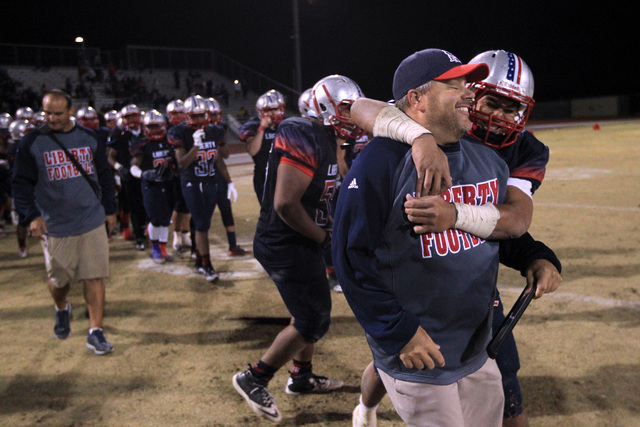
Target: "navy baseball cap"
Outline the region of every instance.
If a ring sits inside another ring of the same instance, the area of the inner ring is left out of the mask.
[[[393,82],[393,94],[396,101],[405,96],[409,90],[414,89],[432,80],[445,80],[463,77],[466,77],[468,83],[479,81],[487,77],[489,73],[489,69],[488,65],[484,63],[462,64],[460,60],[452,54],[444,50],[438,49],[426,49],[417,52],[404,59],[395,71]]]

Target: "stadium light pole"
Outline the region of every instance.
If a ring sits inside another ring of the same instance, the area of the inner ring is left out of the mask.
[[[294,33],[294,43],[295,65],[295,76],[294,87],[298,92],[302,92],[302,80],[300,44],[299,12],[298,7],[298,0],[292,0],[293,11]]]

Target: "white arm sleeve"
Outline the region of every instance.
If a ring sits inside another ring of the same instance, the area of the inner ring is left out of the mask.
[[[455,228],[467,232],[484,239],[488,238],[494,230],[501,215],[497,207],[493,204],[489,203],[479,206],[460,203],[454,203],[456,211],[456,217]]]
[[[378,114],[375,120],[373,131],[374,137],[386,137],[412,145],[415,139],[424,134],[431,134],[431,132],[416,122],[395,106],[385,106]]]

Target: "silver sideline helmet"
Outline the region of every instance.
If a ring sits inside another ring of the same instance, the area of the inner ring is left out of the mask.
[[[29,120],[29,121],[33,118],[34,112],[30,107],[22,107],[17,110],[16,109],[15,119],[18,120]]]
[[[12,122],[9,126],[9,131],[11,139],[15,142],[17,142],[28,132],[35,127],[27,120],[23,119],[17,119]]]
[[[0,114],[0,129],[8,129],[10,125],[13,121],[13,117],[8,113],[4,113]]]
[[[529,67],[521,57],[513,53],[502,50],[492,50],[481,53],[472,59],[469,63],[485,63],[489,66],[490,74],[483,80],[469,85],[470,89],[474,91],[475,97],[470,110],[470,116],[474,126],[474,135],[481,136],[488,145],[498,147],[511,144],[524,129],[534,104],[534,80],[533,75]],[[490,94],[512,100],[519,104],[518,113],[513,121],[503,119],[478,111],[477,102],[486,94]]]
[[[313,88],[308,88],[301,94],[298,100],[298,105],[299,111],[302,117],[316,117],[315,109],[314,111],[313,106]]]
[[[347,77],[339,75],[330,75],[318,81],[313,87],[313,106],[318,118],[322,121],[325,126],[332,126],[339,136],[348,139],[357,139],[363,135],[365,131],[357,126],[350,117],[350,114],[346,114],[355,100],[364,96],[359,86],[351,79]]]
[[[143,122],[143,130],[145,138],[152,140],[160,140],[164,138],[166,134],[166,123],[163,115],[157,110],[154,109],[149,111],[144,115]]]
[[[190,127],[195,129],[200,128],[204,128],[208,123],[208,110],[207,101],[199,95],[188,97],[184,102],[185,121]]]

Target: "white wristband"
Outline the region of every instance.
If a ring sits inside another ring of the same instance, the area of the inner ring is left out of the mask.
[[[455,228],[469,233],[484,239],[488,238],[495,228],[500,217],[500,213],[497,207],[493,204],[489,203],[479,206],[460,203],[454,203],[456,211],[456,217]]]
[[[131,165],[130,171],[131,175],[137,178],[140,178],[142,174],[142,172],[139,166],[135,165],[133,165],[132,167]]]
[[[373,131],[374,137],[386,137],[412,145],[414,140],[424,134],[431,134],[431,132],[413,120],[395,106],[385,106],[378,114],[375,120]]]

